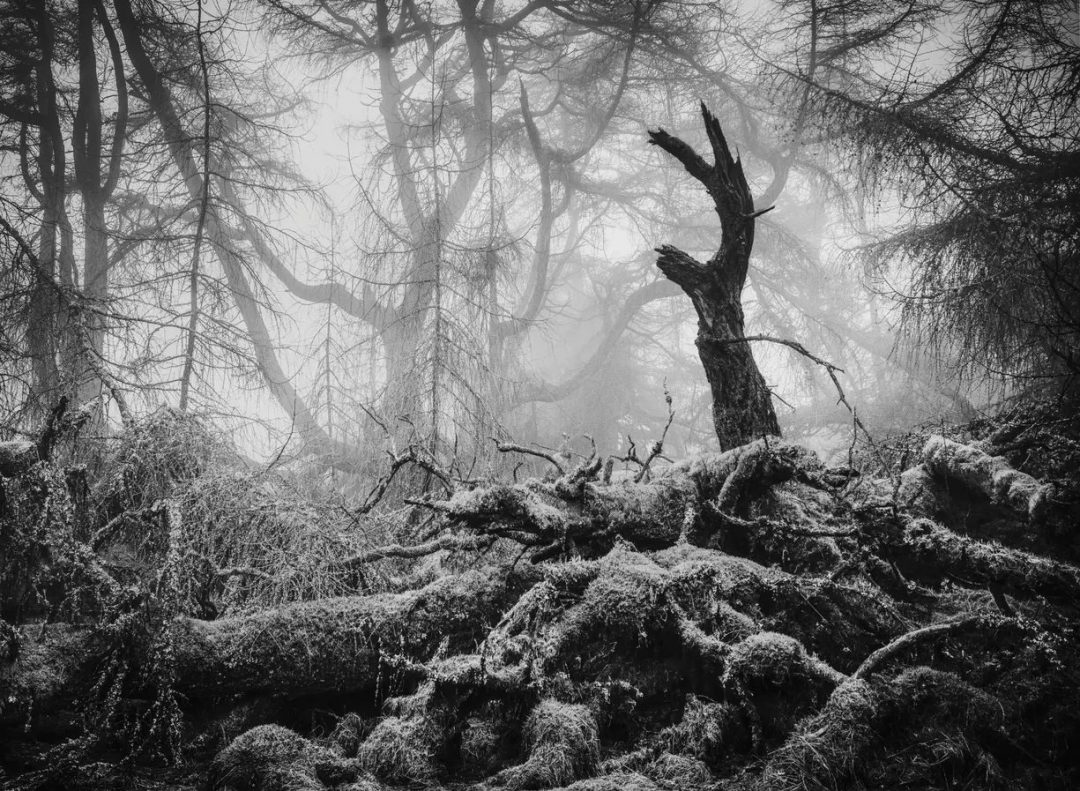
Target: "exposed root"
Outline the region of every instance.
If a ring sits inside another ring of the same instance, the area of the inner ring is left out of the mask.
[[[943,635],[952,635],[982,623],[985,619],[980,616],[968,616],[957,620],[943,623],[933,624],[907,633],[869,655],[852,675],[852,679],[865,678],[875,671],[886,662],[903,651],[915,645]]]

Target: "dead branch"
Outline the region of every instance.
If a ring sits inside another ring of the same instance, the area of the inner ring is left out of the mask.
[[[836,374],[843,373],[843,369],[813,354],[798,342],[766,335],[758,335],[735,338],[716,339],[717,343],[729,344],[756,341],[770,342],[786,346],[824,368],[833,383],[838,395],[838,402],[844,405],[852,415],[853,422],[863,433],[875,454],[883,470],[889,470],[888,465],[868,430],[858,417],[855,407],[849,402]]]
[[[544,459],[556,467],[560,475],[566,475],[566,470],[557,458],[552,454],[540,449],[525,446],[514,443],[504,443],[493,437],[491,438],[495,445],[497,450],[502,453],[515,452],[538,457]]]
[[[911,646],[924,642],[939,636],[951,635],[985,622],[986,618],[981,615],[971,615],[947,622],[934,624],[908,632],[870,654],[850,677],[854,680],[865,678],[888,660]]]
[[[485,549],[493,543],[494,538],[490,536],[468,536],[446,535],[424,543],[414,545],[390,544],[364,551],[338,561],[333,564],[337,568],[349,568],[388,558],[414,559],[430,555],[443,550],[455,551]]]
[[[675,416],[675,412],[672,407],[672,399],[670,394],[665,387],[665,398],[668,410],[668,418],[663,430],[661,438],[651,445],[649,455],[643,464],[641,469],[634,480],[637,483],[642,481],[647,474],[650,466],[653,461],[662,454],[664,441]]]

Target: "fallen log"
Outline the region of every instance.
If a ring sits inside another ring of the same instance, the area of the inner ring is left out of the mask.
[[[211,622],[188,618],[174,619],[165,632],[171,645],[171,684],[191,701],[247,693],[296,697],[325,692],[350,693],[376,689],[384,661],[393,664],[402,659],[420,663],[429,659],[440,649],[460,653],[473,650],[528,584],[527,576],[476,572],[440,579],[417,591],[325,599],[280,607]],[[69,705],[94,684],[94,674],[115,646],[101,631],[55,624],[22,638],[15,659],[0,666],[0,714],[9,725],[27,714]],[[147,657],[131,655],[128,659],[137,667]],[[135,650],[147,648],[148,640],[135,640]]]
[[[958,534],[929,519],[919,518],[906,521],[901,543],[895,547],[894,557],[910,572],[924,578],[941,578],[946,576],[969,586],[991,587],[1023,597],[1041,595],[1063,603],[1075,604],[1080,598],[1080,569],[1070,564],[991,542],[978,541]]]
[[[748,503],[777,484],[823,468],[812,452],[786,442],[761,440],[718,454],[708,454],[667,467],[649,482],[606,483],[599,478],[600,464],[591,465],[592,479],[575,469],[551,484],[533,480],[519,484],[497,484],[461,491],[442,501],[419,501],[424,505],[443,514],[452,522],[482,534],[504,537],[538,548],[533,555],[534,561],[544,560],[566,551],[593,558],[604,554],[621,539],[641,549],[662,549],[684,540],[703,547],[725,522],[715,516],[742,514]]]
[[[183,619],[177,622],[174,637],[176,686],[185,692],[200,696],[255,692],[295,696],[330,691],[344,693],[376,688],[381,660],[399,657],[426,662],[440,647],[458,654],[472,649],[522,591],[520,578],[474,572],[438,580],[418,591],[362,597],[332,598],[286,606],[211,622]]]
[[[934,434],[927,441],[922,451],[923,463],[934,476],[958,482],[981,493],[989,500],[996,502],[1030,518],[1036,519],[1053,490],[1051,485],[1041,483],[1031,476],[1015,469],[1002,456],[993,456],[975,446],[958,443]]]

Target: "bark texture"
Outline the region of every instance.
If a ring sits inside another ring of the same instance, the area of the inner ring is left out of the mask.
[[[650,141],[678,160],[708,191],[720,220],[722,233],[720,248],[708,262],[702,263],[677,248],[667,245],[658,248],[658,266],[667,278],[682,288],[694,305],[699,321],[696,344],[712,391],[714,426],[722,449],[732,448],[766,435],[779,435],[779,429],[769,390],[757,366],[745,336],[741,294],[747,276],[757,213],[739,158],[733,158],[718,121],[702,103],[702,115],[714,157],[711,165],[685,142],[661,129],[650,133]]]

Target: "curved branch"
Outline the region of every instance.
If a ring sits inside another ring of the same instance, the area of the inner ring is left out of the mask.
[[[580,387],[601,368],[616,347],[622,335],[639,310],[647,304],[654,301],[675,296],[681,293],[675,284],[667,280],[658,280],[643,287],[629,296],[597,349],[590,358],[577,372],[561,383],[556,384],[532,382],[527,385],[514,399],[516,406],[532,402],[552,402],[564,399]]]
[[[909,647],[939,636],[955,634],[985,621],[984,616],[974,615],[943,623],[934,624],[908,632],[870,654],[850,677],[854,680],[863,679],[891,658]]]
[[[556,467],[560,475],[564,475],[566,471],[560,462],[554,455],[542,450],[536,448],[532,448],[514,443],[504,443],[492,438],[495,443],[497,450],[502,453],[515,452],[535,456],[546,460]]]
[[[109,20],[102,0],[95,0],[95,6],[101,27],[107,41],[113,66],[115,87],[117,94],[117,109],[107,175],[101,190],[102,197],[108,198],[115,190],[120,174],[129,113],[128,91],[123,59],[116,33]]]
[[[281,260],[245,209],[229,178],[220,178],[223,195],[240,218],[242,236],[252,247],[259,259],[270,271],[294,296],[311,303],[333,305],[352,317],[365,321],[378,330],[384,329],[393,321],[391,308],[382,304],[371,287],[365,284],[359,296],[335,282],[313,284],[304,282],[294,275],[288,265]]]
[[[493,536],[474,535],[462,536],[446,535],[421,544],[414,545],[390,544],[361,552],[333,563],[335,569],[348,569],[387,558],[404,559],[415,559],[427,556],[443,550],[474,550],[483,549],[491,545],[495,540]]]

